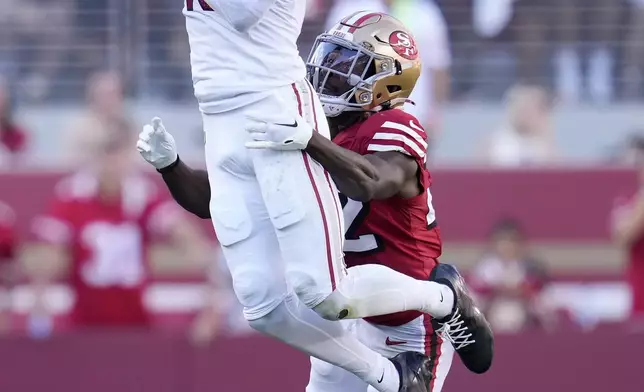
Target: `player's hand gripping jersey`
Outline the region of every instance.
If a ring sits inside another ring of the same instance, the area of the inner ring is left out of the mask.
[[[427,151],[426,134],[416,118],[401,110],[386,110],[372,116],[339,133],[334,139],[335,144],[363,155],[381,152],[396,152],[412,157],[418,164],[418,180],[425,192],[411,198],[404,198],[396,196],[383,200],[375,200],[363,203],[341,196],[346,227],[345,244],[345,260],[348,267],[365,264],[379,263],[419,280],[427,280],[441,253],[442,247],[440,232],[437,226],[430,190],[431,176],[425,165]],[[419,316],[419,312],[405,312],[368,319],[372,322],[387,325],[398,325],[406,323]]]
[[[299,54],[296,44],[302,26],[307,1],[296,0],[186,0],[183,12],[185,17],[191,52],[190,57],[195,94],[202,112],[209,113],[217,113],[232,110],[257,101],[269,95],[274,88],[286,86],[305,77],[305,66]]]

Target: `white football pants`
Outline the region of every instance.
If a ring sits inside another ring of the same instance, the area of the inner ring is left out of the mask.
[[[292,122],[294,114],[299,114],[322,134],[329,137],[329,129],[320,102],[308,83],[304,80],[275,90],[273,95],[260,101],[233,111],[217,114],[204,114],[203,119],[206,136],[205,155],[211,190],[210,210],[214,227],[232,276],[234,290],[243,307],[246,319],[255,320],[267,315],[281,303],[289,290],[293,290],[304,304],[311,308],[323,301],[335,288],[336,282],[346,273],[342,254],[344,224],[337,190],[328,173],[303,151],[248,150],[243,144],[250,138],[244,129],[248,116],[274,122]]]
[[[434,377],[430,385],[429,392],[440,392],[451,367],[454,351],[450,343],[434,333],[429,316],[423,315],[406,324],[394,327],[375,325],[360,319],[341,321],[347,330],[359,339],[363,344],[384,356],[389,358],[406,351],[416,351],[427,355],[431,360]],[[353,374],[341,368],[311,357],[311,373],[306,392],[367,392],[368,385]]]

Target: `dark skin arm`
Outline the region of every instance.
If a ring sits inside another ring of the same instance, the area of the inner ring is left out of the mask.
[[[417,180],[418,164],[414,159],[398,152],[381,152],[363,156],[341,147],[317,133],[314,133],[305,151],[331,174],[340,192],[349,198],[362,202],[385,199],[398,195],[402,197],[412,197],[422,193]]]
[[[175,163],[159,171],[162,175],[163,179],[176,202],[183,208],[189,212],[203,219],[211,219],[210,210],[209,206],[211,194],[207,172],[203,170],[192,169],[179,159]]]
[[[385,199],[398,195],[402,197],[412,197],[421,193],[417,178],[418,165],[414,159],[397,152],[386,152],[376,153],[364,156],[338,146],[328,139],[315,132],[306,149],[307,153],[329,171],[340,192],[351,199],[362,202]],[[209,205],[211,192],[207,172],[203,170],[192,169],[179,159],[175,163],[166,168],[158,170],[176,202],[183,208],[189,212],[203,219],[210,219]]]

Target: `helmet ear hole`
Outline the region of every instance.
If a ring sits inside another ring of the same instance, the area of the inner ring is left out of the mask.
[[[394,63],[395,69],[396,71],[396,75],[401,75],[403,71],[402,66],[402,65],[399,60],[396,59]]]
[[[388,85],[387,88],[388,92],[391,94],[402,90],[402,87],[398,85]]]

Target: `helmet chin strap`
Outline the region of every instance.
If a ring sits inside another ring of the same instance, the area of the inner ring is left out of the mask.
[[[381,105],[377,106],[370,110],[372,112],[379,112],[385,109],[385,107],[394,107],[408,103],[413,105],[416,106],[415,102],[407,98],[395,98],[387,102],[387,105]]]
[[[375,107],[370,110],[364,110],[358,107],[350,107],[346,106],[341,110],[334,113],[329,113],[327,108],[325,108],[325,115],[330,118],[336,117],[348,112],[376,113],[392,107],[403,105],[407,103],[411,104],[416,106],[416,103],[410,99],[406,98],[395,98],[391,100],[386,102],[385,105],[380,105]],[[329,107],[335,105],[340,106],[341,104],[328,103],[322,102],[323,106],[328,105]]]

